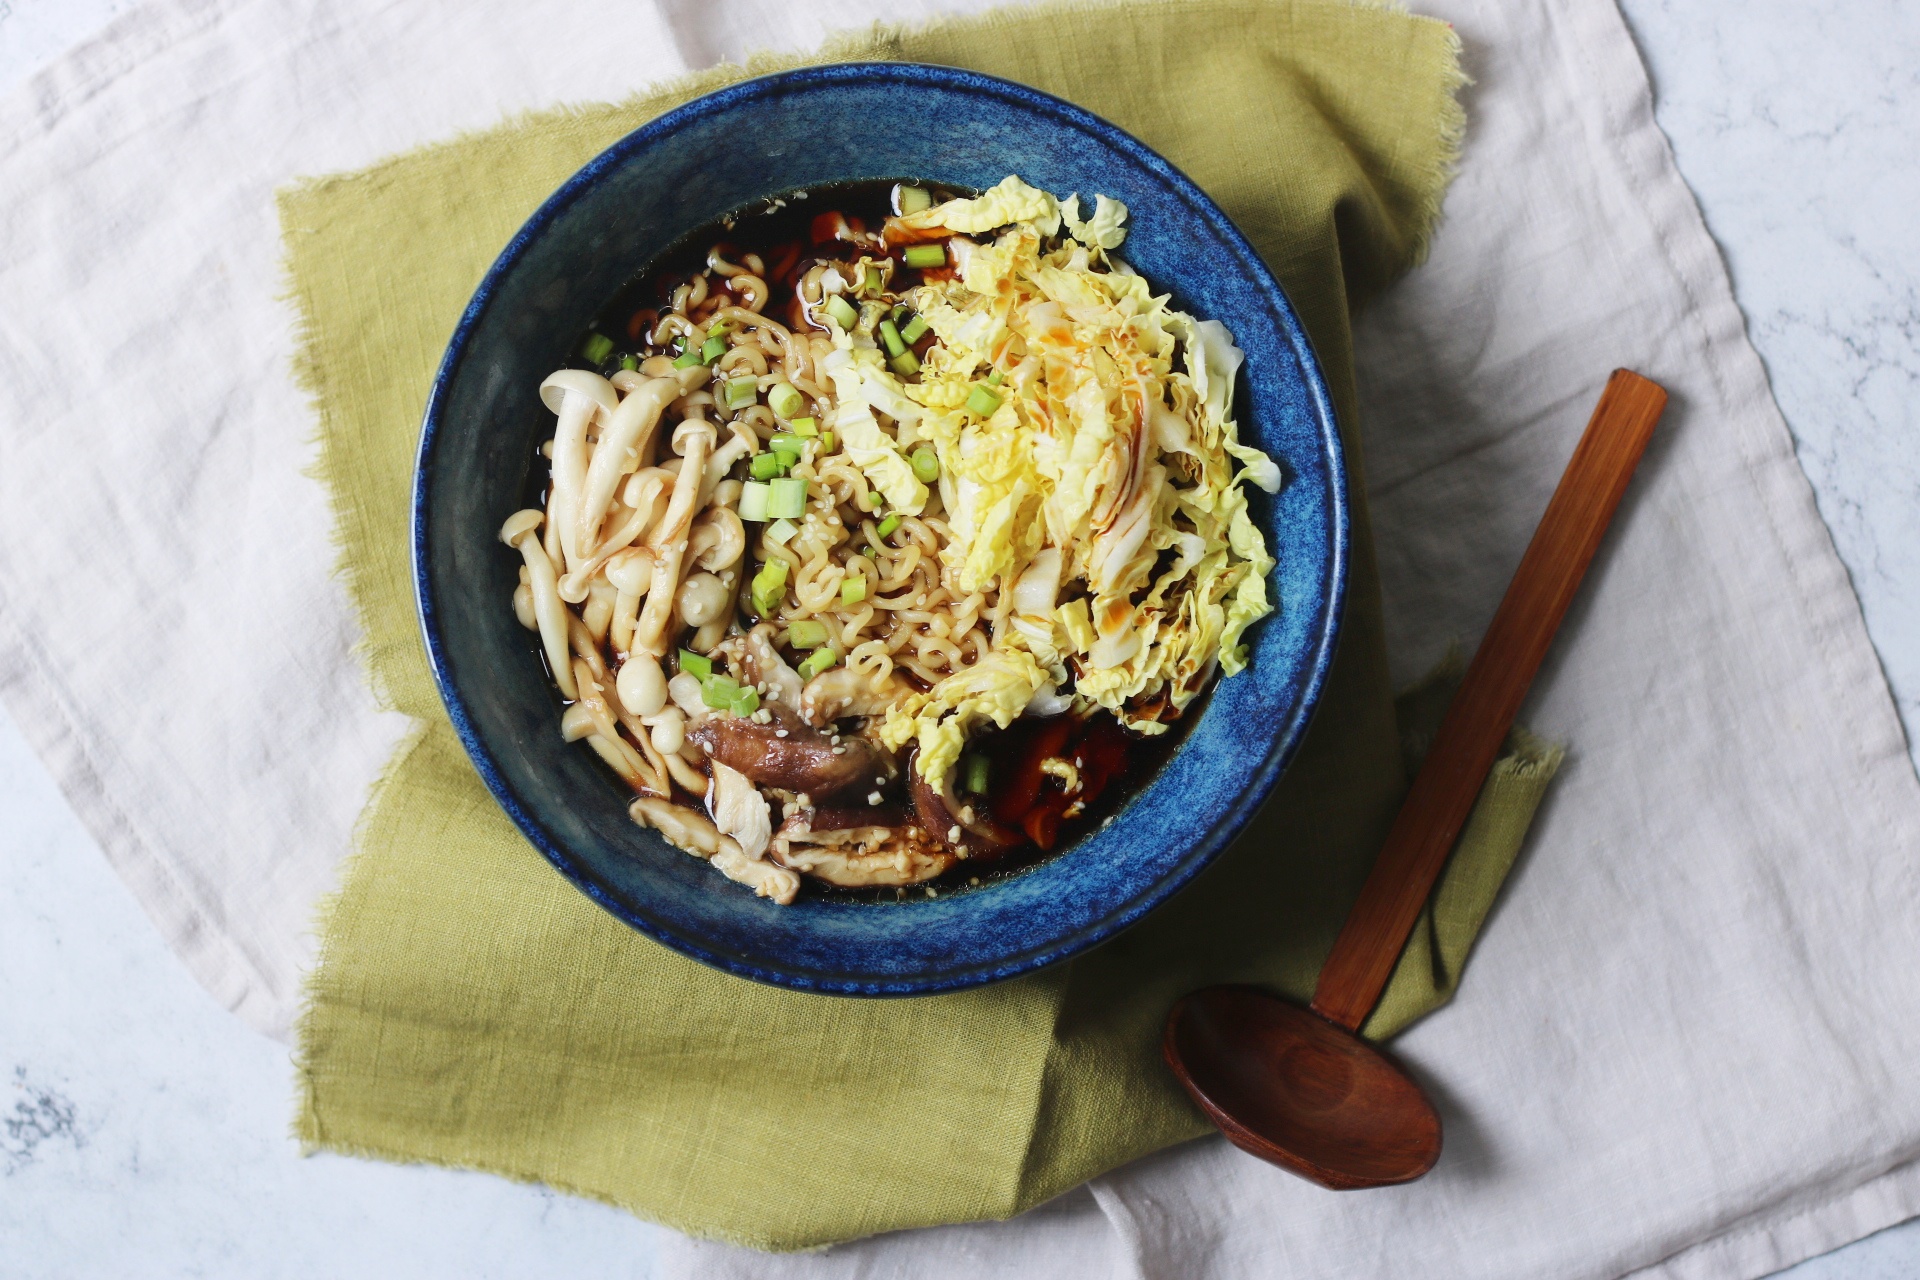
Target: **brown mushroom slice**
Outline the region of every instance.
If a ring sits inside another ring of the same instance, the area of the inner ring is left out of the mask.
[[[837,666],[815,676],[804,686],[797,704],[802,716],[812,725],[822,727],[848,716],[882,716],[895,704],[912,692],[910,686],[898,676],[889,674],[877,689],[866,674],[845,666]]]
[[[896,887],[922,883],[944,874],[959,859],[952,851],[914,836],[905,827],[876,825],[817,830],[801,826],[799,815],[785,824],[773,840],[768,856],[780,865],[843,888]]]
[[[933,839],[967,857],[986,859],[998,857],[1026,843],[1028,838],[1021,831],[1003,826],[993,818],[984,799],[977,802],[960,802],[949,787],[936,791],[917,769],[917,750],[909,760],[910,792],[917,821]]]
[[[687,738],[704,749],[708,756],[742,773],[754,783],[821,798],[855,787],[873,788],[875,778],[892,777],[892,760],[874,743],[862,737],[844,737],[836,744],[831,737],[803,723],[796,714],[777,704],[768,704],[761,709],[769,714],[764,722],[727,714],[711,715],[688,727]]]

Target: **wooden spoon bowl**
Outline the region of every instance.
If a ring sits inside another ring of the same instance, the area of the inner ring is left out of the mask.
[[[1441,1151],[1441,1123],[1422,1090],[1386,1054],[1316,1014],[1247,986],[1214,986],[1185,997],[1174,1006],[1166,1025],[1162,1049],[1171,1066],[1189,1065],[1183,1083],[1208,1116],[1238,1148],[1338,1191],[1415,1180],[1433,1167]]]

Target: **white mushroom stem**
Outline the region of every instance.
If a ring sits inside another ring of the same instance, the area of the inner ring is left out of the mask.
[[[628,752],[641,773],[641,782],[646,790],[665,795],[668,791],[666,780],[667,766],[653,755],[646,726],[623,706],[617,696],[608,698],[605,691],[616,688],[616,682],[609,672],[591,635],[582,621],[570,615],[568,638],[575,658],[584,667],[589,680],[585,683],[576,682],[579,701],[594,718],[597,736],[605,736],[606,725],[601,720],[609,714],[640,744],[643,755],[635,755],[630,744],[615,732],[613,742]],[[570,670],[570,677],[579,673],[579,667]]]
[[[690,527],[698,505],[700,484],[676,482],[667,513],[647,541],[657,560],[644,609],[635,628],[633,648],[663,658],[667,645],[667,629],[674,614],[676,597],[685,560]],[[680,475],[699,477],[716,438],[712,426],[705,422],[684,421],[676,431],[676,445],[685,442]]]
[[[610,559],[605,568],[606,575],[618,592],[610,633],[615,650],[624,653],[632,653],[632,639],[641,601],[645,596],[652,579],[654,564],[653,554],[643,548],[627,548]]]
[[[617,529],[596,548],[594,555],[560,578],[559,589],[562,598],[575,604],[585,600],[593,577],[640,538],[658,513],[675,478],[671,473],[655,468],[647,468],[631,480],[624,497],[635,500],[628,503],[630,510]]]
[[[577,689],[573,680],[569,650],[569,613],[559,595],[554,567],[535,532],[543,521],[542,513],[527,509],[514,513],[501,528],[500,539],[521,552],[527,568],[535,618],[549,664],[563,696],[569,699],[577,698]]]
[[[606,515],[622,477],[648,464],[654,437],[664,407],[681,394],[678,380],[664,378],[648,380],[622,400],[602,429],[584,478],[582,497],[575,512],[573,534],[582,560],[596,555],[599,528]]]
[[[612,412],[618,407],[618,397],[612,385],[597,375],[582,370],[562,369],[549,376],[539,389],[543,401],[558,417],[552,454],[552,489],[548,503],[550,518],[557,531],[566,569],[572,569],[581,556],[574,515],[581,499],[588,473],[587,432],[597,412]]]

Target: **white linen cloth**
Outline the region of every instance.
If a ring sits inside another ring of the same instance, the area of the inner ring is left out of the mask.
[[[1920,984],[1912,942],[1920,899],[1920,791],[1861,619],[1700,218],[1652,119],[1647,78],[1611,0],[1427,0],[1468,48],[1470,140],[1432,260],[1363,318],[1357,330],[1367,474],[1398,668],[1412,674],[1485,624],[1609,368],[1624,363],[1665,382],[1675,399],[1524,716],[1573,748],[1455,1003],[1396,1042],[1445,1111],[1448,1151],[1434,1174],[1408,1188],[1332,1197],[1207,1139],[1134,1164],[1017,1221],[914,1232],[783,1259],[687,1241],[664,1246],[663,1274],[761,1276],[1749,1276],[1778,1268],[1920,1211]],[[272,189],[551,101],[618,97],[651,80],[760,46],[806,47],[832,26],[958,6],[861,0],[797,7],[766,0],[591,7],[546,0],[450,7],[361,0],[152,0],[0,105],[0,624],[0,694],[112,861],[201,982],[259,1028],[284,1035],[296,1005],[309,923],[371,780],[403,728],[365,694],[311,457],[311,415],[293,386]]]

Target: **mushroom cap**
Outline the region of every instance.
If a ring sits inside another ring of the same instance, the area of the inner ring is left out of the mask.
[[[717,432],[714,424],[703,419],[688,417],[675,426],[671,440],[674,453],[684,456],[687,451],[688,443],[695,435],[705,434],[710,449],[717,438]]]
[[[577,393],[589,397],[609,414],[617,407],[619,397],[612,384],[599,375],[586,370],[560,369],[549,375],[541,384],[540,393],[543,404],[552,412],[558,414],[568,393]]]
[[[501,541],[510,546],[517,545],[521,538],[538,529],[544,520],[544,514],[536,509],[529,508],[517,511],[510,516],[501,528],[499,536]]]

